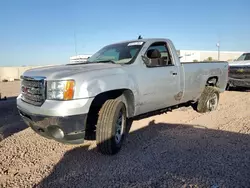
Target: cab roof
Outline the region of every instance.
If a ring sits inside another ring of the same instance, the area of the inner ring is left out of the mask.
[[[144,38],[142,39],[128,40],[126,40],[114,43],[113,44],[125,43],[129,42],[127,43],[132,42],[150,42],[165,41],[170,39],[164,38]]]

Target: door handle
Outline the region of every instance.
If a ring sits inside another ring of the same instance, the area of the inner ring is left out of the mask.
[[[171,71],[172,76],[173,75],[177,75],[177,72],[173,72]]]

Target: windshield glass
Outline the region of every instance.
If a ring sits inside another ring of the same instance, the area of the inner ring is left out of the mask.
[[[136,42],[128,42],[115,44],[109,45],[104,47],[93,55],[87,60],[88,63],[95,62],[107,62],[111,61],[111,63],[122,64],[124,64],[133,63],[144,43],[145,42],[138,41]]]
[[[237,60],[238,61],[250,60],[250,53],[245,53],[241,55]]]

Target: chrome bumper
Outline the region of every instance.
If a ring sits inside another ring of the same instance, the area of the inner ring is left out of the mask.
[[[19,95],[16,100],[18,109],[25,112],[29,114],[39,115],[46,116],[70,116],[82,114],[87,114],[94,98],[78,99],[66,101],[46,100],[45,101],[42,105],[43,106],[35,106],[31,104],[25,102],[21,99],[21,95]]]
[[[250,89],[250,79],[241,79],[229,78],[228,84],[230,85],[228,86],[235,87],[249,87]]]

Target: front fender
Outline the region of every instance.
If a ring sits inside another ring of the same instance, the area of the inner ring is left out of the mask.
[[[97,77],[84,81],[79,88],[78,87],[77,94],[78,98],[89,98],[94,97],[101,93],[108,91],[120,89],[128,89],[132,91],[134,95],[136,101],[138,94],[138,88],[136,84],[136,82],[132,76],[133,75],[123,74],[110,74],[112,75],[108,75]]]

